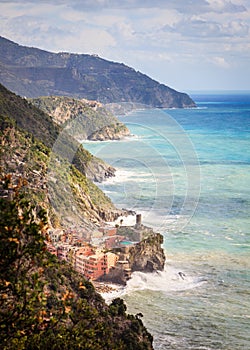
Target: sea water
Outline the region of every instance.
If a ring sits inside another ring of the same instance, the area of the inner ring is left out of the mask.
[[[130,209],[142,214],[143,222],[164,235],[164,247],[167,259],[164,271],[151,274],[135,272],[122,295],[130,313],[143,313],[142,320],[154,337],[154,348],[158,350],[163,349],[214,349],[233,350],[250,349],[250,279],[249,275],[250,259],[250,169],[250,94],[237,94],[227,95],[192,95],[198,106],[196,109],[146,110],[135,111],[126,116],[120,118],[130,129],[132,136],[120,142],[87,142],[84,146],[97,156],[105,160],[117,169],[116,177],[107,181],[100,185],[118,207]]]

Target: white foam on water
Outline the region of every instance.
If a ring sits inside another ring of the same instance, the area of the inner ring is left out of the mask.
[[[119,226],[122,219],[122,226],[134,226],[136,222],[136,219],[135,215],[130,215],[126,216],[121,216],[116,220],[112,222],[107,222],[108,225],[115,226],[117,223]]]
[[[108,140],[89,140],[83,139],[85,140],[79,140],[79,141],[84,147],[84,144],[89,144],[93,145],[97,144],[106,145],[112,143],[113,143],[132,142],[142,138],[140,135],[131,134],[129,135],[124,137],[120,139]]]
[[[145,290],[157,291],[168,292],[179,292],[199,287],[207,282],[205,279],[192,275],[185,271],[181,271],[171,266],[166,266],[164,271],[160,271],[152,273],[134,272],[131,279],[127,282],[126,293],[131,293],[136,291]]]
[[[188,290],[200,287],[208,281],[203,278],[193,275],[189,275],[187,271],[181,271],[174,267],[169,265],[165,267],[164,271],[159,271],[151,273],[135,272],[132,274],[132,278],[128,281],[126,287],[115,285],[111,286],[115,288],[111,291],[107,292],[101,294],[107,304],[111,303],[113,299],[117,298],[121,298],[128,294],[131,294],[138,291],[146,290],[155,291],[159,291],[167,293],[179,292]]]
[[[148,182],[148,180],[151,180],[152,182],[152,174],[149,172],[142,172],[138,171],[138,172],[120,169],[118,168],[116,168],[115,176],[110,178],[106,179],[104,183],[107,184],[113,184],[122,183],[130,181],[143,182]]]
[[[114,290],[108,292],[100,293],[101,295],[104,299],[107,304],[109,304],[116,298],[120,298],[125,295],[125,287],[121,286],[116,286],[112,285],[112,288],[113,286]]]
[[[103,145],[111,143],[117,143],[122,141],[120,140],[81,140],[82,145],[84,146],[84,144],[103,144]]]

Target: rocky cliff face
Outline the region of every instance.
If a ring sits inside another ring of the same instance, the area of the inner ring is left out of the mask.
[[[31,105],[25,100],[13,94],[0,85],[0,126],[1,148],[1,171],[12,175],[14,182],[18,183],[18,178],[25,178],[27,182],[26,190],[39,205],[46,208],[52,225],[62,225],[66,228],[77,225],[82,232],[87,235],[97,225],[104,220],[111,221],[117,218],[121,214],[99,188],[92,183],[88,177],[101,181],[103,177],[113,176],[114,169],[76,145],[75,159],[70,162],[70,156],[74,149],[70,149],[67,138],[58,138],[59,131],[48,116]],[[56,152],[53,140],[55,145],[61,141],[59,148],[60,152]]]
[[[161,246],[163,243],[163,236],[158,233],[152,233],[146,238],[134,245],[115,249],[114,252],[119,255],[119,259],[115,267],[111,269],[109,273],[101,278],[102,281],[110,282],[125,285],[127,281],[131,278],[131,273],[137,271],[146,272],[150,273],[156,271],[162,271],[164,268],[166,258],[163,250]]]
[[[53,53],[33,48],[21,46],[0,36],[0,63],[1,67],[0,78],[0,82],[14,92],[22,96],[31,97],[35,97],[52,95],[69,96],[91,100],[95,100],[104,103],[137,103],[153,107],[164,108],[177,108],[194,107],[195,103],[187,94],[178,92],[123,64],[108,61],[96,56],[83,54],[59,53]]]
[[[8,116],[14,120],[15,120],[17,127],[26,131],[39,141],[43,143],[46,147],[53,148],[54,152],[66,159],[76,167],[79,171],[90,179],[98,182],[103,180],[108,177],[114,176],[116,170],[103,161],[95,157],[86,150],[65,130],[60,126],[54,123],[49,115],[34,106],[28,101],[7,90],[4,86],[0,84],[0,114],[3,116]]]
[[[55,123],[68,130],[72,136],[79,140],[118,140],[130,134],[128,128],[116,118],[116,117],[106,110],[102,104],[96,101],[89,101],[85,99],[79,100],[68,97],[52,96],[47,97],[42,97],[34,99],[30,99],[31,103],[52,117]]]
[[[113,124],[105,126],[99,130],[95,132],[92,133],[88,138],[88,140],[96,141],[115,140],[120,140],[130,135],[130,133],[126,126],[123,124],[118,122],[118,123]]]
[[[128,259],[131,270],[134,271],[152,272],[157,270],[162,271],[164,268],[165,260],[165,256],[164,251],[161,246],[163,243],[163,237],[160,233],[155,233],[129,249],[129,255]]]

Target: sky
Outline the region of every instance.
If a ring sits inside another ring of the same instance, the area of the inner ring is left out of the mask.
[[[202,90],[250,90],[250,0],[119,0],[54,0],[50,1],[22,0],[0,1],[0,35],[22,45],[36,47],[49,51],[96,54],[111,61],[121,62],[141,72],[162,83],[180,91],[188,92]]]

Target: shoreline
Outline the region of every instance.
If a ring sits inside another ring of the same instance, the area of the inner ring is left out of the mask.
[[[91,282],[94,286],[96,290],[100,293],[110,293],[116,291],[121,288],[121,286],[117,284],[110,283],[104,282],[95,281],[91,281]]]
[[[112,283],[103,282],[95,281],[91,281],[97,293],[99,293],[103,298],[107,304],[110,304],[115,298],[122,297],[125,293],[126,286],[116,284]]]

